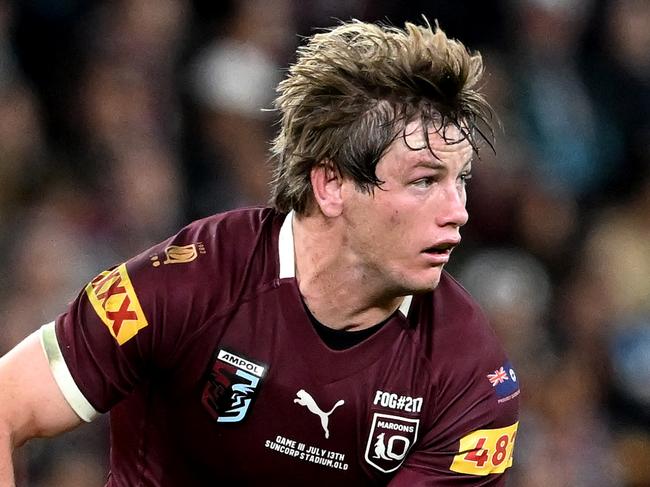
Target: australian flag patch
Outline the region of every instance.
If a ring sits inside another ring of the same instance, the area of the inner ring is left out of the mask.
[[[502,403],[514,398],[520,394],[519,385],[516,374],[510,362],[508,361],[503,364],[502,366],[491,373],[487,374],[487,378],[494,389],[498,403]]]

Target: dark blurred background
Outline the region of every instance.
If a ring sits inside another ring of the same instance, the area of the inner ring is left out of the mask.
[[[302,37],[342,19],[382,20],[399,25],[406,20],[437,19],[450,36],[483,53],[486,66],[485,90],[504,127],[497,132],[496,155],[484,150],[470,187],[470,223],[450,271],[480,300],[505,345],[521,379],[523,407],[511,487],[650,487],[650,61],[650,2],[646,0],[436,0],[357,0],[115,0],[108,2],[73,0],[0,0],[0,308],[3,312],[0,352],[4,353],[38,326],[53,319],[92,276],[161,240],[191,220],[238,206],[267,202],[268,148],[275,129],[273,113],[259,110],[271,106],[275,88]],[[16,453],[18,484],[38,487],[103,485],[107,469],[108,432],[105,418],[53,441],[36,441]]]

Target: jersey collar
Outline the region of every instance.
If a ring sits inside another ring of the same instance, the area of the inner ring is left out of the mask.
[[[279,252],[279,261],[280,265],[279,276],[280,279],[287,278],[295,278],[295,260],[293,234],[293,220],[294,212],[290,211],[286,216],[280,230],[278,246]]]

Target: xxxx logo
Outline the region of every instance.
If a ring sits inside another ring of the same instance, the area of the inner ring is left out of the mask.
[[[85,290],[90,302],[98,316],[107,327],[120,346],[136,335],[138,331],[148,325],[147,321],[127,272],[126,265],[122,264],[111,271],[104,271],[89,283]]]

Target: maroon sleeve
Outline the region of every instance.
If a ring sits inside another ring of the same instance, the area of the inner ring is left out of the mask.
[[[171,369],[198,327],[205,322],[205,314],[219,304],[219,285],[213,273],[218,252],[212,232],[203,225],[191,225],[172,238],[120,265],[101,273],[88,284],[64,314],[57,318],[55,328],[57,341],[70,374],[86,400],[99,412],[105,412],[147,379],[151,372]]]
[[[439,301],[437,322],[447,323],[440,327],[434,338],[436,344],[432,355],[438,364],[432,366],[434,377],[434,410],[426,430],[392,481],[390,486],[504,486],[508,467],[512,464],[515,439],[518,425],[519,397],[519,386],[515,372],[481,310],[462,289],[460,300],[453,296],[446,296],[444,304]]]

